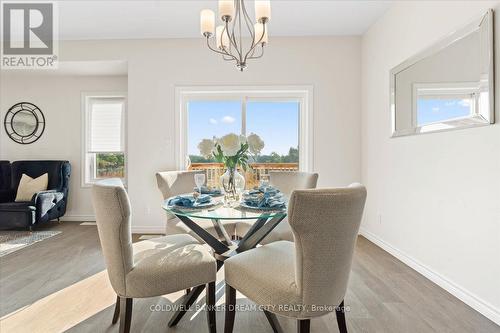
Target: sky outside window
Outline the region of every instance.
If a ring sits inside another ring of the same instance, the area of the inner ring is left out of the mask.
[[[281,155],[287,155],[290,148],[298,148],[299,136],[299,102],[256,102],[252,101],[247,103],[247,134],[256,133],[264,140],[265,146],[261,154],[268,155],[275,152]]]
[[[193,101],[188,103],[188,155],[201,155],[197,147],[202,139],[211,139],[215,136],[220,137],[229,133],[241,134],[241,101]]]
[[[437,98],[433,99],[427,98],[419,98],[417,102],[417,125],[420,126],[431,123],[449,120],[450,119],[469,116],[471,113],[471,109],[472,103],[471,99],[463,99],[451,98],[447,99],[443,98]]]

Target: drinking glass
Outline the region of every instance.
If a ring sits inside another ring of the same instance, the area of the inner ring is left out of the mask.
[[[205,174],[195,174],[194,177],[195,183],[198,188],[199,192],[200,196],[201,194],[201,188],[202,186],[205,182]]]
[[[260,187],[265,191],[263,192],[267,192],[267,188],[269,187],[270,178],[268,174],[264,174],[260,175]]]

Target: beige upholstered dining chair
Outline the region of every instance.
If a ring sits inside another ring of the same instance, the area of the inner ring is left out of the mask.
[[[271,185],[276,187],[289,198],[293,190],[306,189],[312,189],[316,188],[318,179],[318,174],[316,173],[300,172],[296,171],[269,171],[270,181]],[[285,218],[262,240],[261,244],[266,244],[281,240],[286,240],[293,241],[293,235],[287,218]],[[241,237],[248,231],[253,223],[251,222],[241,221],[236,227],[236,234]]]
[[[318,179],[318,173],[312,173],[296,171],[269,171],[270,184],[278,188],[282,192],[289,197],[290,197],[294,190],[303,189],[312,189],[316,188]]]
[[[156,176],[158,187],[162,194],[164,200],[177,195],[188,193],[192,193],[195,187],[194,175],[198,173],[205,173],[205,171],[167,171],[163,172],[158,172]],[[201,242],[203,242],[201,238],[189,228],[173,214],[167,213],[166,235],[179,234],[189,234],[197,239]],[[195,219],[197,224],[214,236],[219,237],[212,221],[205,219]],[[221,222],[229,235],[234,235],[236,222],[229,220],[223,220]]]
[[[212,255],[195,239],[188,235],[175,235],[155,238],[132,244],[131,229],[131,210],[128,196],[120,180],[114,179],[96,183],[92,188],[92,197],[96,218],[99,236],[111,284],[117,295],[117,301],[112,323],[116,323],[120,316],[120,332],[130,332],[133,298],[142,298],[159,296],[201,285],[207,285],[207,303],[213,303],[215,298],[216,262]],[[210,332],[215,332],[215,312],[209,306],[207,312]]]
[[[347,332],[343,308],[344,298],[347,288],[354,250],[366,198],[366,190],[361,184],[354,184],[346,188],[307,190],[297,190],[292,193],[289,206],[289,219],[295,242],[280,241],[265,245],[239,254],[225,261],[226,303],[225,333],[232,332],[234,321],[234,306],[237,290],[259,305],[265,306],[267,318],[274,318],[273,314],[296,318],[299,333],[309,332],[310,319],[324,315],[335,310],[340,332]]]

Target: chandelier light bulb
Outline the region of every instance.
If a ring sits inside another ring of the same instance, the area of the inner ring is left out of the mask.
[[[224,22],[226,21],[230,22],[233,16],[234,16],[235,8],[234,4],[234,0],[219,0],[218,4],[219,12],[219,16]]]
[[[267,26],[264,24],[258,22],[254,24],[254,29],[255,33],[254,38],[254,43],[257,44],[267,44],[268,42],[268,35]]]
[[[227,33],[225,29],[225,26],[221,25],[216,27],[216,42],[217,48],[222,50],[223,49],[228,48],[229,44],[229,38]]]
[[[203,36],[207,36],[209,37],[213,36],[214,32],[215,24],[215,12],[209,9],[205,9],[200,12],[200,27],[201,33]]]
[[[255,13],[257,21],[258,22],[262,22],[264,23],[270,20],[271,16],[271,13],[270,0],[255,0]]]

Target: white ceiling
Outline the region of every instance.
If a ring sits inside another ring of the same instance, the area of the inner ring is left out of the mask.
[[[181,0],[145,1],[141,0],[129,1],[112,1],[94,0],[80,1],[64,0],[59,2],[59,39],[66,40],[174,38],[200,37],[199,30],[199,11],[205,8],[217,10],[217,0]],[[270,36],[352,35],[361,35],[390,7],[390,1],[372,1],[356,0],[346,1],[324,0],[271,0],[272,18],[269,26]],[[246,0],[247,6],[253,18],[253,1]]]

